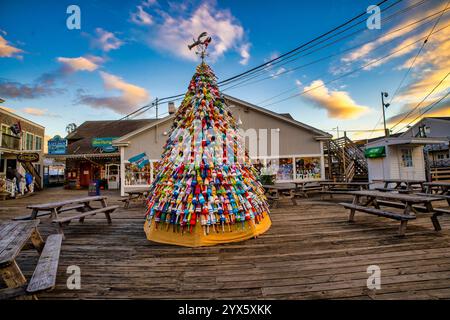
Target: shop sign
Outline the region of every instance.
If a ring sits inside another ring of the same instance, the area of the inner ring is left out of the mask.
[[[48,154],[58,155],[61,154],[66,154],[67,143],[67,139],[61,138],[61,137],[57,135],[48,141]]]
[[[386,156],[385,147],[386,146],[379,146],[381,147],[377,147],[367,148],[365,150],[365,157],[368,158],[377,158],[384,157]]]
[[[17,160],[20,162],[39,162],[39,154],[37,153],[23,153],[18,155],[17,156]]]
[[[102,149],[103,152],[113,152],[117,151],[118,148],[113,146],[112,145],[113,140],[117,139],[119,137],[104,137],[100,138],[93,138],[91,142],[92,147]]]

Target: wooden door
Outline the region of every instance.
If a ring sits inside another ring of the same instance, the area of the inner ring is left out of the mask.
[[[91,174],[92,172],[90,163],[81,163],[80,166],[80,186],[83,187],[88,187],[91,180]]]

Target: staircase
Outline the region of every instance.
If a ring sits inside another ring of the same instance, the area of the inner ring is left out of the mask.
[[[363,150],[347,137],[342,137],[334,140],[330,140],[325,149],[325,153],[330,159],[331,167],[329,167],[329,177],[338,181],[368,181],[368,171],[367,162]]]
[[[42,179],[39,173],[36,169],[31,162],[21,162],[22,166],[29,172],[31,173],[34,178],[35,184],[35,188],[38,190],[42,190],[41,185],[41,179]]]

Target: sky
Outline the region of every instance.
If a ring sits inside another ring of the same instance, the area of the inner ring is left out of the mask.
[[[204,30],[212,37],[207,59],[220,81],[269,61],[330,30],[366,10],[376,2],[372,0],[276,1],[251,0],[183,1],[151,0],[129,1],[48,1],[2,0],[0,4],[0,98],[5,100],[2,107],[45,126],[47,136],[66,135],[65,127],[70,123],[80,124],[88,120],[118,119],[155,99],[185,92],[199,59],[187,46]],[[395,133],[425,116],[450,116],[450,103],[448,99],[439,100],[447,93],[450,82],[450,37],[450,6],[446,0],[388,0],[381,8],[391,7],[381,12],[379,29],[367,27],[366,19],[375,24],[373,10],[358,20],[360,24],[313,47],[309,47],[283,63],[270,63],[253,79],[220,88],[225,93],[280,113],[289,113],[297,120],[335,135],[344,131],[354,140],[382,135],[382,125],[381,92],[388,92],[386,114],[388,126]],[[76,5],[80,10],[80,29],[68,29],[67,20],[74,22],[70,5]],[[138,117],[154,117],[156,112],[152,109]],[[160,104],[160,115],[166,112],[168,104]]]

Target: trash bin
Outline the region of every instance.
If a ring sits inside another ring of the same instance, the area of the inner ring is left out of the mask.
[[[89,184],[88,195],[91,196],[99,196],[100,194],[100,181],[98,180],[94,180]]]

